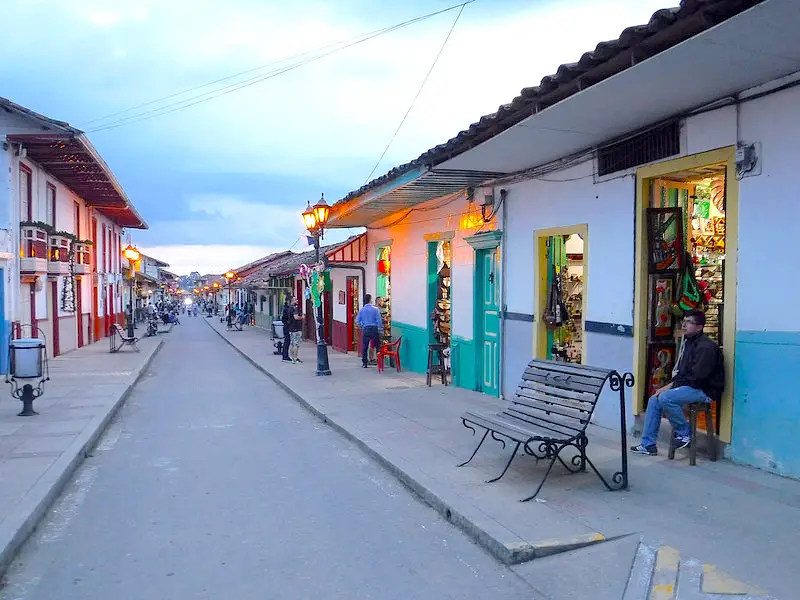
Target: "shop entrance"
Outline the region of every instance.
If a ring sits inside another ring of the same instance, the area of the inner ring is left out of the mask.
[[[571,227],[537,231],[535,235],[538,271],[536,290],[536,309],[535,346],[537,358],[580,364],[584,362],[585,350],[584,344],[585,336],[584,322],[586,294],[588,228],[585,224]]]
[[[451,328],[451,282],[452,240],[447,240],[428,242],[428,285],[427,304],[429,317],[429,342],[450,346]]]
[[[635,322],[637,383],[635,400],[638,411],[644,410],[650,396],[670,379],[681,344],[681,319],[686,310],[701,309],[706,315],[705,333],[722,347],[726,362],[726,388],[722,401],[712,403],[712,417],[722,440],[730,441],[732,409],[732,372],[735,324],[735,261],[727,258],[735,255],[735,229],[731,227],[736,215],[735,163],[732,150],[726,149],[641,169],[638,202],[641,218],[637,220],[637,241],[636,318]],[[698,429],[706,429],[704,414],[698,418]]]
[[[380,308],[383,319],[384,330],[382,331],[384,341],[390,341],[392,333],[391,330],[391,308],[392,302],[391,279],[391,246],[377,247],[376,305]]]
[[[360,308],[359,279],[357,276],[351,276],[346,278],[346,311],[347,341],[345,351],[359,351],[358,329],[355,325],[356,318]]]

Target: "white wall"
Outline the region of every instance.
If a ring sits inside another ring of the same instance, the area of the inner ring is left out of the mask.
[[[361,280],[360,271],[353,269],[344,269],[333,267],[331,270],[332,294],[332,307],[333,319],[341,323],[347,323],[347,304],[339,304],[339,292],[344,290],[346,298],[347,286],[346,277],[358,275]]]
[[[408,218],[391,227],[368,229],[368,251],[366,293],[375,296],[377,268],[376,259],[378,247],[392,239],[392,321],[427,329],[429,319],[427,308],[427,234],[453,234],[453,258],[451,267],[452,321],[452,335],[468,339],[473,338],[473,303],[474,251],[463,239],[478,232],[475,228],[464,229],[462,219],[467,213],[480,214],[479,208],[468,204],[464,196],[447,200],[437,199],[419,206]],[[483,230],[495,229],[496,219]]]

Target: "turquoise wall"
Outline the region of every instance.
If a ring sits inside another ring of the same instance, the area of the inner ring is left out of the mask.
[[[479,378],[476,369],[476,357],[474,340],[465,339],[458,336],[451,336],[451,367],[453,375],[453,384],[457,386],[473,390],[480,391]]]
[[[739,331],[736,336],[734,405],[732,443],[730,449],[731,457],[734,461],[748,464],[783,475],[800,478],[800,396],[798,392],[798,373],[800,369],[800,332],[773,332]]]
[[[401,364],[403,369],[424,374],[427,370],[427,356],[429,341],[429,334],[428,329],[392,321],[392,335],[394,340],[403,335],[400,351]],[[472,390],[477,389],[477,381],[475,369],[475,348],[474,341],[454,336],[451,339],[451,364],[454,385]]]

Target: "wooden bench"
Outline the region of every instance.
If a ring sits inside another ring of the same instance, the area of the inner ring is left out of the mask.
[[[628,486],[624,389],[633,385],[633,377],[629,372],[621,376],[617,371],[575,364],[533,359],[528,365],[512,398],[500,412],[487,414],[468,410],[461,415],[462,424],[476,434],[475,426],[485,429],[484,435],[468,460],[458,466],[464,466],[473,459],[488,435],[505,446],[505,438],[517,443],[501,474],[487,482],[497,481],[504,476],[522,445],[525,453],[537,459],[549,459],[549,465],[535,493],[522,501],[529,501],[538,495],[557,460],[572,473],[586,470],[587,463],[609,490],[624,489]],[[613,486],[602,476],[586,454],[587,441],[586,430],[594,412],[599,396],[607,381],[613,391],[618,391],[620,396],[621,452],[622,470],[612,475]],[[577,453],[567,463],[560,455],[567,448],[573,448]]]
[[[125,345],[129,345],[137,352],[141,351],[136,344],[139,340],[139,338],[128,336],[127,332],[117,323],[113,323],[111,329],[110,334],[110,352],[113,353],[117,352],[122,349]],[[117,347],[116,342],[117,335],[119,338],[121,343]]]

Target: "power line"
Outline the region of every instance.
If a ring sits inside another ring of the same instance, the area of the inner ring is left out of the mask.
[[[91,133],[111,129],[185,109],[190,107],[248,87],[306,65],[364,42],[458,8],[463,11],[464,6],[477,0],[469,0],[463,3],[420,16],[353,38],[322,47],[332,49],[314,54],[309,51],[257,67],[155,100],[96,119],[90,122],[100,121],[148,106],[206,87],[225,81],[237,78],[245,74],[264,69],[268,66],[283,63],[294,58],[310,55],[306,58],[269,72],[178,101],[125,117],[87,131]]]
[[[470,0],[461,5],[458,13],[444,41],[413,99],[406,112],[370,173],[364,182],[365,186],[371,179],[406,120],[414,106],[444,50],[461,16],[466,5],[476,0]]]

